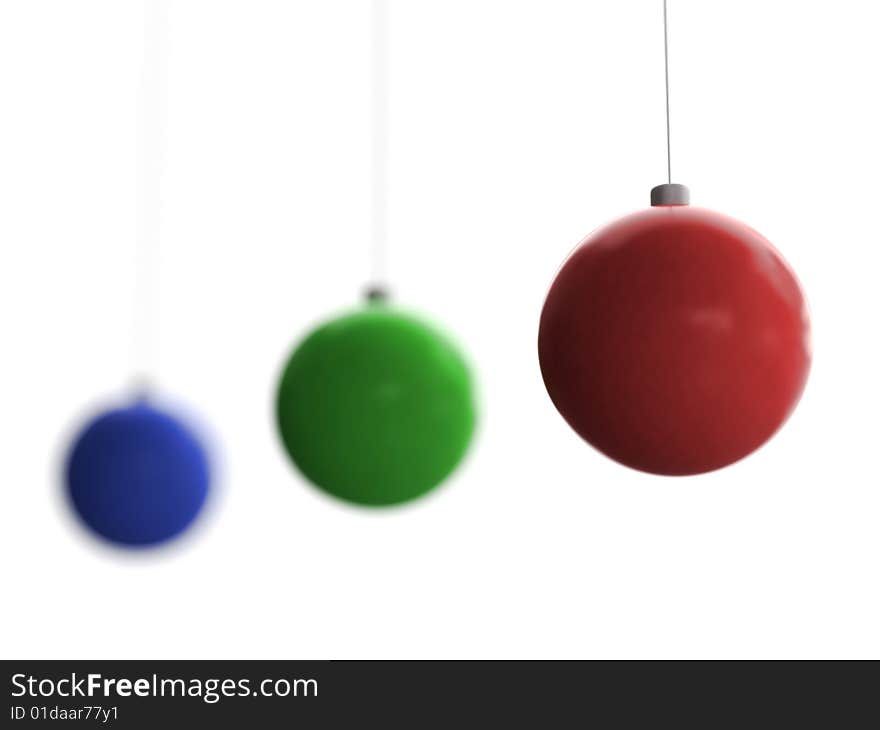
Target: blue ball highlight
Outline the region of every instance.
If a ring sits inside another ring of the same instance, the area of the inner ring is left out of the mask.
[[[205,451],[195,436],[175,418],[143,401],[131,406],[106,412],[90,422],[75,441],[67,461],[66,478],[69,497],[77,514],[94,533],[117,545],[134,547],[156,545],[175,538],[189,527],[204,506],[210,486],[210,469]]]

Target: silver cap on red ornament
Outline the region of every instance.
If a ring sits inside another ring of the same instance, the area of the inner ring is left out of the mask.
[[[654,187],[651,191],[651,206],[663,206],[686,205],[690,204],[690,193],[688,188],[681,184],[667,183]]]

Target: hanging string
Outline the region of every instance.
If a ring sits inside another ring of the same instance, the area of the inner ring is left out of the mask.
[[[367,294],[371,298],[382,298],[386,294],[387,260],[387,248],[388,134],[388,101],[387,26],[388,7],[387,0],[372,0],[371,19],[371,232],[371,283]]]
[[[165,0],[143,0],[143,55],[140,82],[137,97],[137,220],[135,250],[133,345],[133,368],[136,389],[142,393],[148,391],[155,377],[158,363],[160,243],[161,215],[162,204],[161,183],[164,167],[164,137],[166,70],[165,44],[167,20]]]
[[[668,28],[667,11],[667,0],[663,0],[663,19],[664,43],[665,92],[666,106],[666,129],[667,163],[667,171],[668,183],[672,183],[671,168],[671,144],[670,121],[669,80]]]

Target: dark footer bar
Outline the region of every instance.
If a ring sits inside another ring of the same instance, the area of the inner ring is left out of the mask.
[[[7,701],[0,727],[23,728],[35,725],[139,728],[209,727],[208,722],[233,727],[280,727],[284,723],[308,727],[422,727],[448,723],[453,727],[651,727],[669,723],[675,727],[790,727],[800,721],[806,727],[877,727],[878,664],[871,662],[588,662],[344,661],[320,662],[282,661],[31,661],[3,661]]]

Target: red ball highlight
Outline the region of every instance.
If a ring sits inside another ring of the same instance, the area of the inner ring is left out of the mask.
[[[541,370],[550,397],[562,416],[581,437],[608,457],[635,469],[662,475],[692,475],[722,468],[746,456],[766,442],[784,423],[800,399],[810,366],[809,320],[805,300],[794,274],[770,243],[750,227],[718,213],[684,205],[657,206],[625,217],[593,232],[566,261],[549,291],[541,316],[538,346]]]

